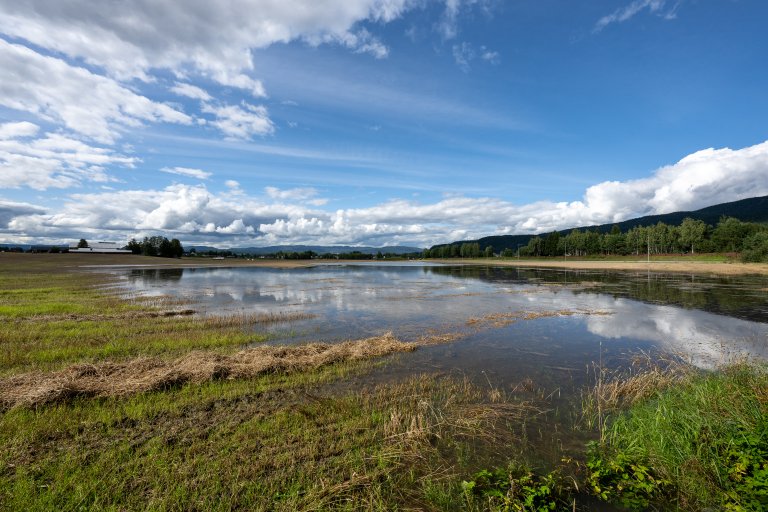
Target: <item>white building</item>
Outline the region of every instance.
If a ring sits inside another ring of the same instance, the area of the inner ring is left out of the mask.
[[[113,253],[130,254],[131,250],[123,250],[121,244],[109,242],[89,242],[87,248],[77,248],[78,243],[71,243],[69,246],[69,252],[80,253]]]

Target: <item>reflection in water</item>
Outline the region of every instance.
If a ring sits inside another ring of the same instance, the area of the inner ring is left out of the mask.
[[[527,360],[525,354],[540,354],[560,360],[560,366],[579,367],[601,355],[600,340],[612,340],[603,345],[615,351],[654,347],[683,354],[700,367],[708,367],[742,354],[768,358],[768,325],[766,280],[677,275],[560,271],[486,267],[348,265],[292,269],[243,268],[219,268],[134,270],[124,273],[126,289],[140,294],[178,296],[193,301],[201,314],[229,314],[238,312],[271,313],[302,311],[317,317],[271,328],[279,343],[313,340],[338,340],[376,335],[388,330],[405,339],[417,337],[427,330],[466,332],[465,342],[442,352],[463,351],[461,365],[470,366],[491,353],[497,354],[483,365],[513,365],[511,358]],[[526,322],[497,328],[471,329],[466,321],[493,313],[556,311],[609,312],[605,315],[581,315]],[[431,356],[439,359],[438,349]]]

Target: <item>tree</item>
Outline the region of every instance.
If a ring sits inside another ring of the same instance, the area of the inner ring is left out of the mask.
[[[735,218],[729,217],[722,217],[712,234],[712,240],[717,246],[718,250],[726,252],[737,252],[742,249],[743,243],[746,239],[761,230],[759,225],[743,222]]]
[[[87,241],[83,238],[81,238],[78,243],[77,248],[88,248],[89,246]]]
[[[559,251],[560,239],[560,234],[556,231],[548,234],[544,242],[543,255],[546,256],[557,256]]]
[[[169,257],[181,258],[184,252],[183,246],[178,239],[175,238],[170,241],[171,248],[170,252],[171,256]]]
[[[134,254],[141,254],[142,252],[142,244],[134,239],[132,238],[128,243],[126,246],[126,249],[131,251],[133,255]]]
[[[691,254],[695,254],[695,246],[700,244],[703,240],[707,229],[707,225],[703,221],[694,219],[687,217],[682,222],[679,229],[681,244],[682,242],[683,247],[690,247]]]
[[[492,246],[487,246],[484,251],[484,255],[486,258],[490,258],[494,256],[494,251]]]

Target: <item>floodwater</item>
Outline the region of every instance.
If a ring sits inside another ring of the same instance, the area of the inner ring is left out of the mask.
[[[310,313],[312,318],[253,328],[271,333],[270,343],[329,342],[375,336],[391,331],[402,340],[414,340],[426,334],[458,333],[462,336],[454,342],[425,348],[397,357],[388,370],[389,374],[431,371],[455,372],[509,386],[528,378],[551,389],[576,388],[585,382],[593,362],[607,368],[626,365],[632,355],[674,353],[704,369],[743,357],[768,359],[768,278],[755,276],[721,277],[701,275],[530,269],[419,264],[351,264],[289,269],[253,268],[205,268],[116,270],[127,293],[186,298],[200,315],[251,313]]]

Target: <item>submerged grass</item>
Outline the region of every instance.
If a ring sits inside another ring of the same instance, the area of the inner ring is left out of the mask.
[[[191,317],[193,311],[177,301],[132,299],[127,300],[119,296],[110,285],[108,276],[46,267],[38,263],[29,268],[19,265],[0,265],[0,376],[32,371],[55,370],[75,362],[95,362],[106,359],[116,360],[140,356],[176,356],[198,349],[236,350],[246,344],[265,340],[266,336],[255,331],[254,325],[307,318],[302,314],[258,315],[243,314],[220,317]]]
[[[201,385],[141,394],[131,398],[83,399],[38,409],[16,408],[0,416],[0,442],[5,448],[0,455],[0,506],[6,510],[136,509],[217,510],[331,510],[458,509],[462,496],[458,476],[471,466],[478,439],[484,438],[501,447],[515,446],[509,432],[498,421],[512,405],[491,402],[486,392],[463,380],[416,377],[403,382],[342,394],[325,392],[322,384],[363,369],[360,363],[334,365],[306,373],[263,375],[249,380],[208,382]],[[529,410],[521,403],[519,415]]]

